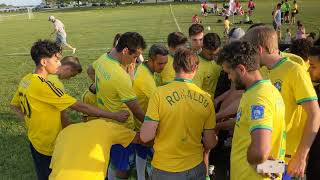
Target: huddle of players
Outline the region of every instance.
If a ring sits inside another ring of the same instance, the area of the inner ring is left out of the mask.
[[[254,167],[270,158],[281,160],[285,159],[288,166],[286,178],[303,176],[308,152],[319,129],[319,108],[316,95],[308,74],[302,66],[279,54],[276,32],[271,28],[263,26],[250,29],[242,40],[233,42],[220,49],[220,37],[214,33],[209,33],[203,36],[203,26],[194,23],[189,29],[191,50],[186,48],[188,40],[180,31],[168,34],[168,50],[161,45],[154,45],[150,48],[148,60],[137,67],[133,82],[126,70],[126,66],[134,63],[146,46],[144,39],[140,34],[133,32],[124,33],[119,39],[116,45],[108,54],[104,54],[92,64],[92,68],[88,70],[94,77],[95,82],[84,95],[84,100],[96,105],[92,106],[78,101],[65,93],[55,74],[62,80],[66,72],[70,78],[82,70],[77,63],[71,63],[64,58],[60,64],[61,48],[51,41],[43,40],[36,41],[31,49],[31,55],[36,65],[35,73],[26,75],[21,81],[11,104],[19,116],[25,119],[31,151],[39,179],[64,179],[105,179],[109,161],[108,179],[126,179],[134,158],[141,163],[136,172],[145,171],[145,159],[152,156],[152,166],[151,179],[208,179],[208,160],[209,152],[217,143],[217,125],[213,99],[220,73],[222,69],[227,73],[236,89],[244,89],[234,123],[234,130],[231,155],[231,179],[266,179],[274,175],[257,173]],[[97,118],[87,118],[88,122],[70,124],[64,110],[70,108]],[[152,150],[147,142],[154,142]]]

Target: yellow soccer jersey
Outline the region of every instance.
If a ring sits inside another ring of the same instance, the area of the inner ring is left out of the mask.
[[[137,96],[137,99],[141,108],[144,112],[146,112],[148,105],[149,100],[153,92],[156,88],[156,83],[154,79],[154,75],[145,64],[141,64],[137,69],[135,76],[135,81],[134,79],[133,87],[134,91]],[[136,129],[137,130],[139,131],[142,123],[137,119],[135,119]]]
[[[82,96],[82,100],[84,103],[96,106],[96,94],[90,91],[90,88],[86,90]],[[97,117],[90,116],[86,114],[83,114],[83,116],[85,119],[86,120],[97,119]]]
[[[189,80],[177,79],[176,80],[164,86],[158,88],[151,97],[149,101],[148,108],[145,118],[145,121],[154,121],[159,122],[155,142],[153,147],[155,152],[153,157],[152,164],[155,167],[162,170],[172,172],[181,172],[195,167],[203,161],[203,146],[201,142],[201,134],[206,129],[213,129],[215,126],[215,113],[213,103],[209,94],[199,88]]]
[[[288,162],[291,156],[294,155],[302,137],[305,123],[308,117],[302,115],[303,109],[301,103],[309,101],[318,99],[314,89],[309,75],[302,66],[292,61],[288,60],[288,58],[282,58],[277,64],[276,63],[270,71],[266,67],[262,72],[264,79],[270,79],[273,84],[280,92],[283,98],[286,108],[286,113],[285,117],[286,121],[287,139],[286,154],[286,162]]]
[[[48,75],[47,80],[53,83],[54,86],[60,89],[64,92],[65,92],[65,88],[64,85],[59,78],[58,75],[53,74],[49,74],[51,75]]]
[[[28,74],[22,79],[16,92],[11,102],[11,105],[20,106],[22,111],[25,116],[25,121],[27,129],[28,138],[37,151],[44,155],[51,156],[54,147],[54,143],[57,136],[61,129],[61,119],[60,113],[67,108],[76,102],[76,99],[66,94],[60,89],[56,87],[49,81],[47,81],[38,74]]]
[[[308,71],[309,65],[309,63],[304,61],[300,56],[290,53],[281,52],[280,54],[282,57],[286,57],[292,61],[293,61],[303,66],[306,71]]]
[[[199,66],[196,74],[193,80],[194,84],[195,84],[203,90],[207,92],[212,96],[214,96],[215,91],[216,87],[220,74],[221,70],[222,70],[221,66],[217,65],[215,61],[210,61],[200,56],[198,56],[199,60]]]
[[[127,147],[131,143],[135,136],[135,132],[117,124],[99,119],[83,123],[79,123],[71,125],[62,130],[57,139],[50,166],[52,170],[49,179],[52,180],[101,180],[105,179],[106,172],[109,160],[110,149],[113,144],[120,144],[125,147]]]
[[[173,68],[173,64],[174,58],[171,54],[169,55],[168,56],[168,61],[163,70],[160,74],[161,79],[162,83],[162,85],[168,84],[168,83],[173,81],[175,77],[175,72]]]
[[[136,99],[136,96],[133,90],[132,86],[132,82],[127,72],[125,71],[117,60],[113,59],[107,55],[103,55],[98,60],[93,63],[93,67],[95,70],[96,78],[95,80],[96,84],[96,88],[97,106],[102,109],[112,112],[115,112],[121,110],[126,110],[131,112],[125,103]],[[104,119],[110,121],[124,125],[128,128],[134,129],[133,115],[131,114],[128,119],[125,123],[121,123],[117,121],[110,119]]]
[[[284,160],[285,152],[285,106],[282,97],[275,87],[274,88],[269,80],[260,80],[245,91],[241,99],[236,118],[236,123],[232,142],[231,161],[231,180],[262,180],[267,179],[258,174],[254,168],[247,162],[247,152],[248,148],[251,143],[251,132],[258,129],[269,129],[272,133],[272,140],[270,156],[276,159]]]

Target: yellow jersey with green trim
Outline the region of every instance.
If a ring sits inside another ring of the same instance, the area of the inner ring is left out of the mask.
[[[300,57],[300,56],[290,53],[281,52],[280,54],[282,57],[286,57],[292,61],[293,61],[299,64],[304,67],[305,70],[308,71],[309,65],[309,63],[304,61],[303,58]]]
[[[215,61],[213,60],[211,61],[204,58],[199,55],[198,56],[199,60],[199,64],[198,69],[194,78],[193,79],[194,84],[195,84],[203,90],[207,92],[212,96],[214,96],[215,91],[216,87],[220,74],[221,70],[222,70],[221,66],[217,65]]]
[[[96,94],[93,92],[91,92],[90,87],[83,93],[83,94],[81,98],[84,103],[89,104],[91,105],[96,106]],[[83,118],[86,120],[98,119],[97,118],[99,117],[90,116],[86,114],[83,114]]]
[[[158,169],[170,172],[181,172],[195,167],[203,161],[203,154],[204,150],[201,142],[202,132],[206,130],[215,128],[216,123],[214,106],[210,95],[188,80],[184,79],[175,79],[174,81],[166,85],[157,88],[151,97],[149,101],[147,112],[144,121],[155,121],[159,123],[154,143],[154,155],[152,161],[152,165]]]
[[[22,111],[24,115],[28,138],[36,150],[40,153],[49,156],[51,156],[54,148],[54,144],[57,136],[61,129],[61,112],[76,102],[76,99],[66,94],[60,89],[54,86],[52,82],[48,81],[39,75],[37,74],[28,74],[23,77],[11,102],[11,105],[20,106]]]
[[[64,85],[59,78],[58,75],[54,74],[50,74],[49,76],[48,74],[47,80],[53,83],[54,86],[60,89],[64,92],[65,92],[65,88]]]
[[[105,179],[106,172],[109,161],[111,145],[116,144],[120,144],[126,148],[131,143],[134,138],[136,133],[133,131],[117,124],[99,119],[83,123],[72,124],[61,131],[57,138],[55,147],[51,161],[50,167],[52,171],[49,177],[50,180],[69,180],[73,179],[82,180],[100,180]]]
[[[162,85],[168,84],[169,83],[173,81],[175,77],[175,72],[173,66],[174,57],[170,54],[168,56],[168,61],[163,70],[160,74]]]
[[[136,95],[137,95],[137,99],[140,106],[143,111],[146,112],[148,106],[149,100],[152,94],[157,87],[156,84],[154,77],[154,73],[150,71],[146,64],[142,64],[140,65],[139,65],[136,72],[134,81],[133,85],[133,89]],[[140,130],[142,124],[139,120],[135,118],[135,126],[136,130]]]
[[[232,143],[231,158],[231,180],[265,180],[269,179],[262,176],[247,162],[247,151],[251,143],[251,133],[256,130],[261,129],[267,129],[272,131],[272,139],[270,156],[279,160],[284,160],[286,143],[285,136],[285,106],[281,95],[269,80],[260,80],[246,90],[241,99],[239,107],[237,112],[236,121]]]
[[[304,68],[304,67],[290,60],[287,57],[280,60],[269,71],[266,67],[261,71],[264,78],[266,79],[270,79],[273,84],[280,92],[283,98],[286,108],[286,116],[285,114],[287,136],[286,157],[286,162],[288,162],[295,153],[303,135],[304,127],[307,117],[303,115],[303,109],[301,104],[308,101],[317,100],[317,96],[312,84],[310,77],[308,73]]]
[[[97,106],[102,109],[112,112],[116,112],[122,110],[126,110],[130,112],[130,115],[128,119],[125,123],[121,123],[117,121],[110,119],[105,118],[105,120],[114,122],[127,127],[127,128],[134,129],[134,123],[133,116],[131,112],[125,103],[136,99],[136,96],[133,90],[132,83],[131,79],[129,75],[122,67],[119,61],[112,58],[105,54],[93,63],[93,67],[95,70],[96,94],[97,102]]]

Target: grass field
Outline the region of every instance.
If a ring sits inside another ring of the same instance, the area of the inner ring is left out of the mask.
[[[146,40],[149,47],[154,43],[165,43],[167,34],[174,31],[178,31],[178,25],[186,35],[191,22],[191,16],[195,14],[199,14],[199,4],[176,4],[172,5],[172,11],[177,21],[176,25],[169,4],[165,4],[156,6],[152,5],[146,5],[128,6],[113,8],[98,8],[76,9],[61,11],[44,12],[34,13],[34,19],[28,21],[26,16],[2,17],[0,23],[0,81],[1,83],[0,94],[0,179],[35,179],[35,175],[25,131],[24,124],[13,115],[9,108],[9,104],[17,85],[22,77],[27,73],[32,72],[34,66],[29,54],[30,47],[35,40],[39,39],[50,38],[49,34],[52,32],[52,25],[47,21],[48,15],[53,15],[64,22],[68,36],[68,42],[77,48],[76,54],[80,59],[84,69],[109,48],[111,47],[114,35],[119,32],[134,31],[141,33]],[[301,20],[305,25],[308,32],[314,31],[318,33],[320,21],[319,16],[320,3],[316,0],[306,0],[300,1],[300,13],[297,18]],[[271,25],[271,13],[273,2],[268,0],[256,0],[257,7],[253,19],[254,22],[263,22]],[[85,73],[82,74],[69,81],[64,81],[67,91],[78,99],[89,83]],[[204,26],[211,26],[211,31],[216,32],[222,35],[223,29],[223,23],[216,23],[221,17],[213,16],[209,15],[208,17],[201,17]],[[75,121],[79,120],[79,116],[75,113],[70,113]],[[291,29],[294,35],[297,26],[292,26]],[[71,51],[65,51],[63,55],[69,55]],[[235,22],[239,21],[241,17],[236,17]],[[242,5],[246,8],[246,3]],[[247,25],[242,27],[247,29]]]

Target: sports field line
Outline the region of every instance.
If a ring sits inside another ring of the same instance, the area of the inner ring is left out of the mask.
[[[91,48],[89,49],[77,49],[76,53],[74,54],[77,54],[77,52],[81,52],[92,51],[98,51],[105,50],[107,51],[111,49],[109,48]],[[21,52],[23,53],[12,53],[4,54],[4,56],[27,56],[31,54],[29,53]],[[65,51],[72,51],[70,50],[62,50]]]
[[[170,3],[170,6],[171,14],[174,20],[179,32],[182,32],[180,27],[173,12],[172,6]]]

